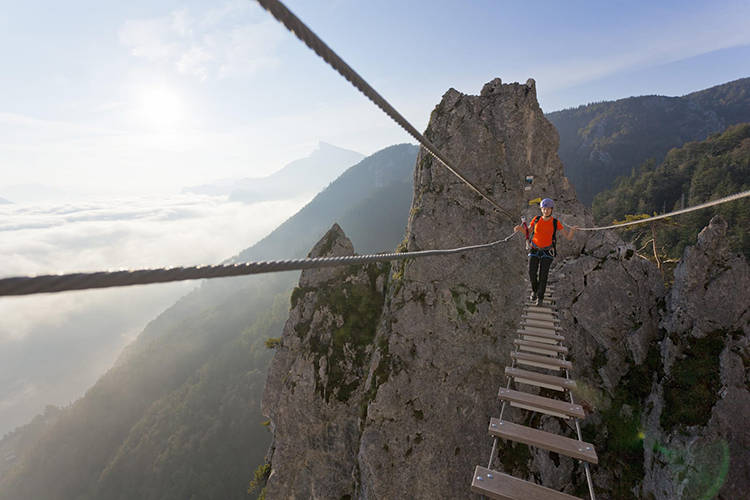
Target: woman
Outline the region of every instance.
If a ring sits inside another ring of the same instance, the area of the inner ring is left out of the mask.
[[[541,306],[543,302],[549,270],[556,251],[556,234],[559,229],[567,239],[571,240],[578,226],[573,226],[568,230],[556,219],[551,216],[554,206],[554,201],[546,197],[540,203],[541,216],[534,217],[529,226],[530,235],[529,262],[529,276],[532,290],[531,301],[536,301],[536,305]],[[514,227],[514,231],[520,231],[523,227],[519,225]]]

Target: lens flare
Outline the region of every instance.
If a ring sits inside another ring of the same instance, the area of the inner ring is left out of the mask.
[[[674,480],[680,484],[679,490],[681,498],[691,498],[703,500],[709,500],[715,498],[724,484],[728,475],[730,462],[730,455],[729,446],[724,439],[711,443],[697,442],[685,449],[673,448],[668,448],[655,441],[652,449],[662,455],[670,466]]]

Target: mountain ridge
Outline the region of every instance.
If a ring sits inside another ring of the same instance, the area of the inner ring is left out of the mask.
[[[0,498],[91,499],[109,498],[182,499],[189,492],[216,498],[246,498],[246,484],[253,469],[262,461],[269,438],[258,406],[270,353],[264,341],[277,335],[288,310],[289,298],[297,272],[275,274],[207,281],[150,322],[135,342],[125,349],[115,364],[82,398],[66,408],[50,411],[48,416],[6,435],[0,443],[5,460],[0,468]],[[350,219],[350,223],[367,227],[380,243],[393,247],[401,240],[402,230],[395,236],[392,219],[378,216],[390,212],[390,205],[407,206],[411,199],[398,200],[378,198],[382,191],[407,182],[411,175],[418,148],[407,144],[386,148],[347,170],[343,181],[334,182],[286,222],[294,244],[284,238],[268,237],[242,253],[244,258],[272,255],[276,258],[294,258],[307,251],[297,247],[320,237],[317,227],[330,222],[329,217]],[[201,463],[217,464],[209,469],[223,478],[219,481],[208,480],[208,476],[189,472],[203,467]],[[360,205],[371,206],[375,199],[379,211],[362,210]],[[403,210],[398,227],[405,227],[408,210]],[[140,463],[149,463],[147,468],[136,467]],[[397,186],[393,192],[404,194]]]
[[[565,166],[565,172],[575,186],[579,199],[589,207],[595,194],[612,186],[617,177],[627,175],[649,158],[660,162],[668,151],[687,142],[705,139],[710,134],[721,132],[729,125],[750,121],[750,76],[678,97],[652,95],[626,98],[584,105],[546,114],[547,118],[557,127],[560,138],[559,155]]]

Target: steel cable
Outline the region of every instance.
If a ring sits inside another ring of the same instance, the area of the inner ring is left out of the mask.
[[[423,146],[434,157],[445,167],[500,212],[512,220],[517,219],[498,204],[473,183],[466,178],[438,149],[435,145],[420,133],[366,81],[344,61],[294,14],[278,0],[258,0],[259,4],[270,13],[291,32],[361,92]]]
[[[586,231],[597,231],[611,229],[615,229],[633,225],[640,224],[670,217],[687,213],[736,200],[750,196],[750,191],[745,191],[715,200],[672,212],[638,220],[606,226],[586,228],[577,228],[577,230]]]
[[[504,239],[488,243],[448,249],[440,249],[409,252],[360,255],[252,262],[228,265],[202,266],[169,268],[47,275],[28,277],[12,277],[0,279],[0,296],[14,296],[67,291],[160,283],[189,280],[237,276],[360,264],[454,254],[492,247],[510,240],[516,233],[512,233]]]

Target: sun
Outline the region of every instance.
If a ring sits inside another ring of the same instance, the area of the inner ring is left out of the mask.
[[[185,106],[182,98],[176,91],[164,85],[158,85],[145,88],[138,93],[136,109],[139,120],[145,126],[152,129],[160,131],[167,131],[176,129],[183,121],[185,117]]]

